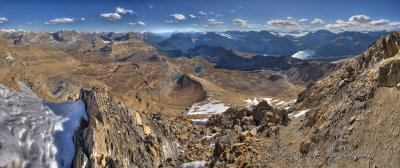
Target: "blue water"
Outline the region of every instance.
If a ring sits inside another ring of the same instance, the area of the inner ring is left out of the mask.
[[[314,50],[306,49],[308,50],[299,51],[296,53],[292,55],[292,57],[297,58],[304,60],[309,59],[309,57],[315,55],[316,51],[315,53],[315,50]]]

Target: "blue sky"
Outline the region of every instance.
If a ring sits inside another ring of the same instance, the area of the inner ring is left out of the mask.
[[[41,0],[21,0],[5,1],[1,0],[0,13],[0,29],[21,29],[37,31],[53,31],[69,29],[81,31],[112,31],[116,32],[139,31],[165,32],[178,31],[194,31],[259,30],[274,30],[281,31],[326,29],[334,31],[349,30],[361,31],[378,30],[400,30],[400,13],[398,9],[400,1],[396,0],[365,1],[339,0],[330,1],[324,0],[280,0],[276,1],[256,0],[139,0]]]

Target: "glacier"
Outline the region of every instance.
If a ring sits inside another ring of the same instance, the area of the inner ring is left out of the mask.
[[[17,82],[20,86],[21,92],[11,90],[5,86],[0,84],[0,167],[5,166],[12,167],[13,161],[16,167],[71,167],[72,161],[75,154],[75,150],[73,140],[73,135],[76,128],[80,126],[81,118],[88,120],[84,102],[80,100],[74,102],[54,103],[49,103],[39,98],[22,82]]]

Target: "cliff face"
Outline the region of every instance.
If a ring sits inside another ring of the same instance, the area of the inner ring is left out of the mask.
[[[85,102],[87,111],[89,118],[89,122],[82,121],[80,128],[76,130],[74,138],[77,152],[73,163],[74,167],[133,167],[137,166],[142,167],[177,166],[177,161],[178,150],[173,142],[159,132],[160,129],[154,124],[150,116],[130,109],[108,97],[103,86],[95,85],[91,91],[81,90],[81,99]]]
[[[394,165],[400,165],[399,159],[400,157],[399,153],[400,149],[399,142],[400,124],[399,120],[400,114],[399,108],[400,104],[400,33],[394,33],[382,37],[365,51],[360,55],[346,63],[343,67],[333,74],[317,83],[310,83],[306,90],[299,94],[297,101],[297,108],[302,109],[310,109],[302,125],[301,130],[306,131],[312,141],[311,148],[313,150],[320,148],[327,149],[322,155],[328,165],[337,167],[346,166],[356,166],[357,164],[374,165],[379,165],[385,167],[394,167]],[[345,147],[347,151],[352,151],[359,154],[368,154],[373,153],[373,157],[369,162],[359,161],[355,157],[353,162],[345,162],[341,157],[330,157],[341,153],[340,147]]]

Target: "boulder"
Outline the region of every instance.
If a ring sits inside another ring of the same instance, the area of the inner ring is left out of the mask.
[[[221,154],[227,149],[231,147],[234,143],[234,139],[230,137],[221,137],[217,142],[215,145],[214,152],[213,150],[213,155],[218,157]]]
[[[266,112],[273,109],[272,106],[269,105],[267,101],[263,101],[258,104],[257,105],[253,112],[253,118],[256,124],[260,124],[262,122],[266,115]]]
[[[142,126],[143,124],[139,113],[138,112],[134,112],[135,114],[136,121],[137,125]]]
[[[311,143],[309,139],[305,139],[307,140],[302,140],[299,147],[299,151],[303,154],[307,154],[309,152],[310,144]]]

